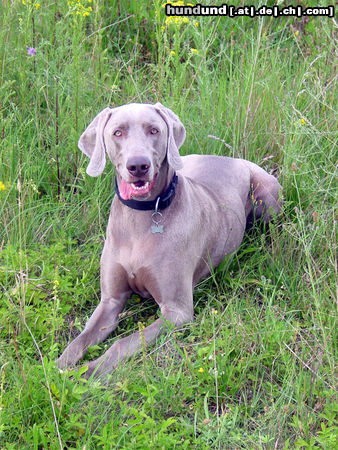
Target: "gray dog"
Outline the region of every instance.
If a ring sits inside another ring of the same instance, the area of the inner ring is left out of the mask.
[[[79,139],[79,148],[91,159],[86,172],[93,177],[101,174],[105,166],[107,153],[116,170],[116,195],[113,199],[101,261],[101,300],[81,334],[71,342],[57,361],[60,368],[77,363],[89,347],[103,341],[118,325],[119,315],[133,292],[141,296],[154,298],[160,308],[162,316],[143,330],[118,340],[99,358],[90,362],[86,376],[96,373],[109,372],[123,359],[135,353],[142,345],[152,342],[166,327],[166,320],[177,326],[193,320],[193,289],[200,279],[209,274],[212,267],[220,264],[227,254],[235,251],[241,244],[248,222],[261,218],[267,223],[280,209],[279,195],[281,187],[277,180],[255,164],[245,160],[207,155],[196,155],[180,156],[179,150],[185,139],[185,128],[177,116],[161,104],[154,104],[129,104],[114,108],[107,108],[98,114]]]

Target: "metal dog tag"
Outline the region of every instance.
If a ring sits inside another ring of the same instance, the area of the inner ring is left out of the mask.
[[[151,226],[151,228],[152,234],[161,233],[163,233],[163,226],[159,224],[163,217],[161,213],[158,210],[158,208],[160,197],[158,197],[155,208],[155,210],[152,215],[152,222],[155,224]],[[156,218],[160,219],[158,220],[154,219]]]
[[[157,225],[152,225],[151,230],[153,235],[154,234],[159,233],[163,233],[163,226],[161,225],[155,224]]]

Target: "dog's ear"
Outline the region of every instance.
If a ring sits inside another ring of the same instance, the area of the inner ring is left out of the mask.
[[[106,157],[105,155],[106,151],[103,133],[106,125],[111,116],[112,112],[112,108],[106,108],[98,114],[82,134],[78,142],[78,148],[91,159],[86,170],[87,174],[94,177],[99,175],[103,172],[106,162]]]
[[[184,127],[177,115],[173,113],[170,109],[164,106],[159,102],[154,105],[156,110],[162,118],[166,123],[168,130],[167,155],[168,163],[175,170],[180,170],[183,166],[182,160],[179,153],[179,149],[185,140],[186,132]]]

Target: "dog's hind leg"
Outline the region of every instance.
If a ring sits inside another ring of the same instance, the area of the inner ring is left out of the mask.
[[[266,224],[274,217],[278,215],[281,209],[281,193],[282,187],[274,176],[270,175],[264,170],[255,164],[248,162],[250,173],[250,186],[248,198],[246,204],[246,219],[247,217],[246,229],[249,229],[253,224],[262,222]]]

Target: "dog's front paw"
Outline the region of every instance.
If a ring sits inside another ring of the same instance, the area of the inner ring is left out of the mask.
[[[64,369],[70,366],[66,357],[64,357],[64,354],[59,357],[59,358],[55,360],[55,364],[60,370],[63,369]]]
[[[82,377],[87,379],[88,380],[93,374],[97,366],[96,367],[95,361],[93,361],[89,363],[82,367],[81,368],[81,375]],[[97,372],[94,373],[97,374]],[[85,370],[86,369],[88,370]]]
[[[84,378],[88,379],[93,376],[96,377],[105,373],[110,372],[111,368],[105,366],[104,362],[102,358],[97,359],[89,362],[84,366],[80,369],[82,373],[81,374]],[[87,370],[83,369],[87,368]]]

